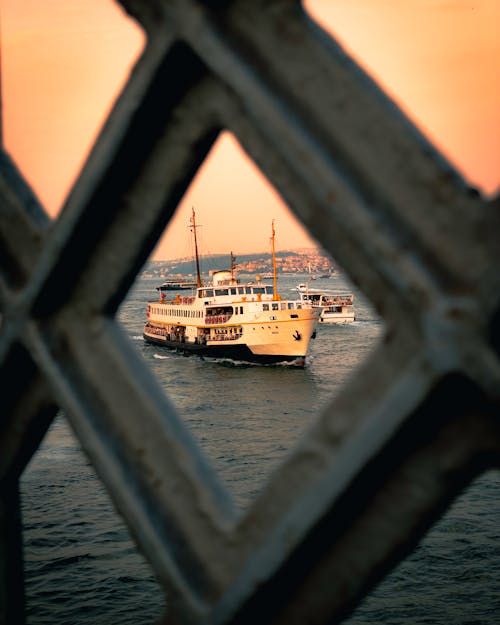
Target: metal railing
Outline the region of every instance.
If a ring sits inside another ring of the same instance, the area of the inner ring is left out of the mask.
[[[415,544],[456,495],[480,472],[499,465],[500,331],[499,290],[500,276],[500,207],[471,190],[387,98],[293,0],[121,0],[124,7],[145,30],[148,42],[59,217],[51,223],[5,152],[0,161],[1,338],[0,357],[2,372],[0,451],[0,622],[23,623],[22,530],[19,509],[19,478],[59,408],[63,409],[82,445],[168,595],[168,623],[306,623],[312,610],[317,623],[339,621]],[[227,495],[166,397],[120,329],[114,314],[218,135],[229,129],[310,232],[336,259],[377,308],[386,323],[385,339],[340,393],[243,517],[238,517]]]

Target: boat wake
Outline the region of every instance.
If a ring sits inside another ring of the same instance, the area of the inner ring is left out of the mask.
[[[161,360],[165,360],[170,358],[170,356],[163,355],[159,354],[153,354],[153,358]]]
[[[226,358],[209,357],[205,356],[200,356],[200,358],[208,363],[229,367],[238,368],[244,368],[264,366],[258,363],[254,363],[243,361],[239,361]]]
[[[251,367],[266,368],[290,368],[294,369],[299,368],[303,368],[304,364],[304,360],[285,361],[274,363],[259,363],[246,361],[232,360],[234,359],[201,356],[202,359],[208,363],[216,364],[222,366],[236,368],[247,368]]]

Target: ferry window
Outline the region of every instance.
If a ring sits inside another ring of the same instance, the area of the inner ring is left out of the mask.
[[[203,297],[213,297],[214,293],[213,289],[206,289],[201,293],[203,293]]]
[[[255,294],[264,294],[265,292],[265,288],[263,287],[254,287],[253,291],[254,291]]]
[[[265,289],[266,294],[272,295],[273,293],[273,287],[269,286],[266,286]]]
[[[273,303],[272,306],[272,310],[278,310],[279,308],[279,307],[278,303]]]
[[[219,296],[222,295],[227,295],[229,294],[228,289],[216,289],[215,291],[215,295]]]
[[[243,308],[244,307],[240,306],[240,314],[243,314]]]
[[[288,309],[293,309],[295,305],[293,302],[289,302],[288,305]]]
[[[298,315],[296,314],[292,314],[289,316],[293,319],[298,318]]]
[[[245,293],[247,294],[251,294],[252,292],[252,288],[250,287],[245,287]]]
[[[281,310],[285,310],[286,308],[286,303],[282,302],[280,306]]]
[[[302,304],[301,303],[297,303],[297,309],[301,309],[302,308]]]
[[[238,315],[239,310],[238,312],[238,307],[235,307],[234,311],[236,315],[237,313]]]
[[[237,291],[236,292],[236,287],[235,289],[234,287],[230,289],[230,293],[233,295],[236,295]]]
[[[244,294],[245,292],[245,288],[243,287],[238,287],[238,294]]]
[[[263,309],[264,311],[268,311],[269,309],[269,305],[267,304],[263,304]]]

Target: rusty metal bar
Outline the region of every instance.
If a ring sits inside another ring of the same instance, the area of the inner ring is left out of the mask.
[[[340,397],[327,409],[297,450],[277,472],[265,491],[242,521],[237,533],[241,545],[252,545],[253,549],[242,562],[234,582],[208,622],[219,623],[302,623],[312,608],[319,622],[329,622],[332,614],[341,620],[384,574],[410,550],[466,484],[487,467],[500,465],[500,424],[478,388],[461,376],[451,375],[434,387],[422,375],[419,360],[403,374],[394,367],[392,386],[385,383],[388,367],[380,375],[370,365],[344,389]],[[415,383],[420,377],[421,387]]]
[[[231,19],[221,23],[208,8],[194,2],[169,3],[171,20],[176,19],[179,32],[241,100],[243,113],[254,128],[265,134],[275,153],[285,160],[290,178],[294,178],[315,197],[314,209],[296,201],[292,203],[299,216],[325,247],[333,250],[340,237],[334,235],[336,228],[352,245],[335,248],[335,257],[349,268],[354,255],[363,255],[363,267],[373,266],[386,280],[386,290],[397,289],[399,302],[408,300],[407,316],[423,302],[435,299],[452,271],[455,281],[460,275],[460,285],[474,283],[489,268],[484,252],[476,247],[460,253],[450,248],[451,240],[463,240],[465,229],[455,224],[467,224],[488,234],[488,223],[478,217],[482,199],[468,193],[465,183],[372,82],[330,41],[318,33],[302,15],[296,3],[264,3],[232,2],[230,11]],[[364,273],[353,276],[376,304],[380,298],[380,292],[372,288]],[[490,235],[484,243],[492,253],[496,247]],[[453,206],[453,218],[449,216],[448,206]]]
[[[219,556],[225,548],[226,530],[235,523],[236,512],[227,493],[222,489],[211,468],[204,460],[187,430],[134,350],[115,324],[104,319],[87,320],[83,325],[75,318],[53,321],[50,328],[31,329],[27,342],[39,366],[45,370],[53,391],[96,470],[160,580],[169,590],[169,597],[191,618],[207,609],[205,604],[219,594],[227,573]]]

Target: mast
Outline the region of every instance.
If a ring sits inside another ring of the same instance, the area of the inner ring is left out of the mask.
[[[194,236],[195,255],[196,269],[197,283],[197,287],[201,287],[202,285],[200,268],[199,263],[199,256],[198,252],[197,239],[195,219],[195,212],[193,206],[192,211],[192,215],[191,219],[192,229]]]
[[[277,291],[277,272],[276,267],[275,244],[275,235],[274,220],[272,220],[272,235],[271,239],[272,245],[272,255],[273,277],[273,299],[277,300],[279,297]]]
[[[231,275],[231,281],[234,282],[235,278],[235,272],[236,262],[235,264],[236,259],[232,251],[230,253],[231,263],[230,267]]]

